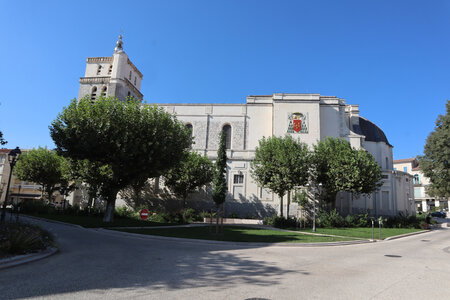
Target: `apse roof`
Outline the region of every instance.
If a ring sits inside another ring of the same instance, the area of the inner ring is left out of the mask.
[[[361,134],[365,136],[365,141],[376,142],[383,142],[392,147],[393,146],[389,143],[387,138],[384,132],[376,125],[372,122],[362,117],[359,117],[359,126],[354,126],[355,132]]]

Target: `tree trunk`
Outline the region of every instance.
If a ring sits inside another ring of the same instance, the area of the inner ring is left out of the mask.
[[[115,206],[116,198],[118,191],[114,190],[109,194],[107,199],[107,204],[106,209],[104,215],[103,222],[113,222]]]
[[[289,218],[290,208],[290,198],[291,194],[289,190],[287,196],[287,213],[286,217]]]
[[[283,196],[285,195],[279,195],[280,201],[280,212],[279,216],[283,217]]]
[[[218,235],[219,231],[219,213],[220,205],[217,205],[216,218],[216,235]]]

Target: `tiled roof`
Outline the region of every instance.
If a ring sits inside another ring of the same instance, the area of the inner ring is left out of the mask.
[[[412,162],[416,161],[416,158],[406,158],[408,159],[403,159],[395,160],[393,161],[394,165],[396,163],[403,163]]]

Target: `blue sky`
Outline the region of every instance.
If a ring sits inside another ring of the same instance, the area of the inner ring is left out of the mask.
[[[118,34],[123,30],[125,51],[144,75],[141,89],[147,102],[160,103],[176,102],[243,103],[248,95],[277,93],[317,93],[345,98],[348,104],[360,104],[360,114],[374,122],[383,129],[394,148],[394,159],[413,157],[422,153],[426,137],[432,131],[438,114],[445,114],[445,101],[450,98],[450,1],[260,1],[169,1],[12,1],[0,0],[0,88],[0,129],[8,142],[7,147],[33,148],[39,146],[54,147],[47,128],[59,112],[78,94],[79,78],[84,76],[86,57],[111,56]]]

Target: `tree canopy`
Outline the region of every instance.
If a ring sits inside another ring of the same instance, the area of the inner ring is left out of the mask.
[[[436,125],[434,130],[427,138],[423,156],[419,156],[419,165],[425,176],[429,178],[431,183],[427,188],[427,191],[430,195],[440,197],[450,197],[450,100],[447,100],[446,105],[446,115],[439,115],[436,121]]]
[[[0,145],[4,145],[7,144],[7,141],[4,139],[3,134],[0,130]]]
[[[165,179],[165,185],[175,194],[182,198],[184,207],[185,201],[189,194],[194,192],[199,188],[211,182],[213,166],[212,162],[206,157],[194,152],[188,152],[183,160],[178,164],[172,168],[164,175]]]
[[[352,148],[349,142],[342,139],[329,137],[324,140],[320,141],[315,145],[312,158],[311,179],[312,183],[316,186],[322,182],[322,189],[320,193],[322,199],[330,203],[335,207],[336,196],[338,192],[343,191],[351,192],[357,194],[369,194],[375,191],[382,185],[381,180],[382,176],[381,169],[371,154],[362,149],[358,150]]]
[[[259,145],[255,151],[255,157],[251,164],[251,176],[261,187],[268,188],[280,197],[280,215],[283,216],[283,197],[287,192],[291,190],[296,186],[301,186],[307,183],[309,175],[309,167],[310,155],[306,144],[294,140],[291,136],[281,137],[274,137],[264,138],[259,141]]]
[[[93,102],[87,97],[78,100],[74,99],[57,117],[50,126],[50,134],[56,145],[58,153],[75,160],[86,160],[108,167],[111,173],[102,180],[101,196],[107,201],[107,206],[104,221],[108,222],[112,221],[116,198],[118,191],[138,181],[162,175],[181,160],[185,150],[189,148],[192,142],[189,132],[182,123],[161,108],[154,105],[143,105],[132,99],[121,101],[115,98],[100,98]]]
[[[15,176],[21,180],[38,183],[42,186],[42,192],[48,196],[48,200],[51,201],[51,197],[57,185],[67,185],[69,179],[67,176],[65,162],[64,158],[60,156],[54,151],[39,147],[38,149],[33,149],[22,153],[14,169]]]

